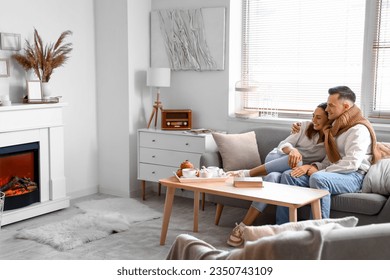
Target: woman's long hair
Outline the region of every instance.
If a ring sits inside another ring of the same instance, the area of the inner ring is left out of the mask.
[[[305,133],[308,138],[311,139],[318,133],[320,132],[314,129],[314,124],[311,122],[306,130],[306,132]],[[324,110],[324,112],[326,112],[325,110],[327,106],[327,103],[325,102],[318,105],[317,108],[320,108]],[[323,134],[321,141],[324,141],[324,136]]]

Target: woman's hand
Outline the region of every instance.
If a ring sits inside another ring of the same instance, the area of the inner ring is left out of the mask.
[[[299,132],[301,128],[301,123],[299,122],[295,122],[297,123],[293,123],[291,129],[291,134],[295,134]]]
[[[301,160],[302,162],[302,156],[299,151],[295,148],[294,148],[289,152],[288,157],[288,163],[291,168],[293,168],[297,167],[298,164]]]

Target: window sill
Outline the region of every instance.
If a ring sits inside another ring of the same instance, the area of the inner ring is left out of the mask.
[[[295,122],[304,121],[308,120],[309,119],[299,118],[247,118],[240,118],[233,116],[229,116],[229,121],[234,122],[250,123],[265,124],[269,125],[270,124],[274,124],[278,126],[291,126],[291,124]],[[372,123],[373,126],[376,132],[388,132],[390,129],[390,123]]]

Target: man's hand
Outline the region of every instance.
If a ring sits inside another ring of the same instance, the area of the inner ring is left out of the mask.
[[[311,165],[304,165],[294,168],[293,169],[290,174],[293,177],[300,177],[306,174],[307,174],[308,170],[310,169]]]
[[[302,165],[302,166],[294,168],[293,169],[290,174],[293,177],[300,177],[304,175],[306,175],[310,176],[314,173],[318,171],[317,167],[313,165]]]

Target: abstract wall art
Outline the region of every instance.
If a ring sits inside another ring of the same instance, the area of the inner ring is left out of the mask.
[[[207,71],[224,70],[225,50],[225,7],[215,7],[217,8],[181,9],[156,10],[151,12],[151,67],[166,67],[170,68],[174,71],[184,70],[203,71]]]

